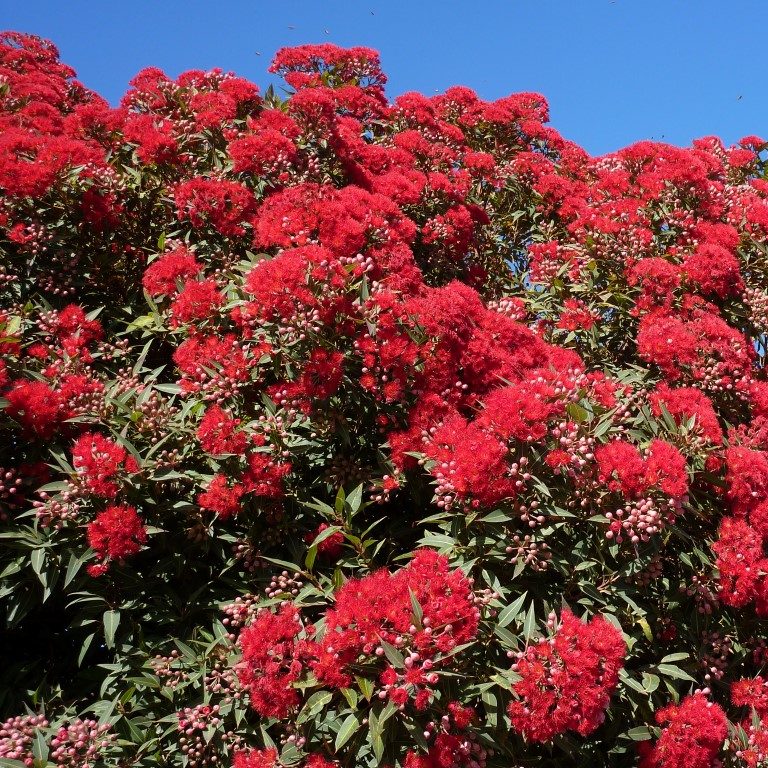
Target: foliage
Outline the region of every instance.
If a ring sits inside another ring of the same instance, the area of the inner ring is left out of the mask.
[[[749,137],[733,148],[709,137],[686,149],[646,142],[595,159],[548,127],[546,101],[534,93],[488,102],[462,87],[431,98],[409,93],[388,103],[376,52],[323,45],[281,50],[273,66],[289,86],[283,96],[222,72],[186,72],[174,81],[155,68],[140,72],[117,109],[77,83],[50,42],[6,32],[0,44],[0,539],[2,766],[395,766],[433,768],[532,765],[766,765],[765,619],[768,614],[768,389],[763,368],[768,327],[768,191],[761,138]]]

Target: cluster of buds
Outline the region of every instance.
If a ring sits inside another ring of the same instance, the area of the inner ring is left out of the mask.
[[[116,735],[107,733],[111,727],[107,724],[100,724],[92,719],[83,720],[79,719],[59,728],[51,742],[50,760],[59,768],[91,768],[103,751],[109,747]]]
[[[339,487],[353,487],[364,481],[366,477],[365,471],[358,461],[352,457],[340,454],[333,457],[325,471],[325,477],[330,484]]]
[[[594,450],[595,440],[591,436],[580,434],[580,427],[577,423],[562,421],[551,430],[551,434],[556,440],[556,449],[568,455],[568,461],[552,469],[557,474],[566,474],[571,477],[577,476],[594,457]]]
[[[701,576],[693,575],[689,585],[682,585],[681,590],[686,596],[691,597],[695,600],[698,612],[702,614],[711,615],[718,604],[718,600],[717,596],[710,586],[709,580]]]
[[[48,728],[50,722],[42,715],[15,716],[0,724],[0,758],[20,761],[26,766],[33,767],[34,759],[32,752],[32,744],[36,733],[40,730]]]
[[[228,400],[237,396],[241,390],[250,384],[246,381],[242,381],[234,375],[230,375],[223,369],[215,369],[206,365],[199,365],[189,372],[185,372],[182,385],[192,392],[199,393],[204,401],[223,406]],[[234,343],[233,355],[241,344]]]
[[[279,575],[273,576],[268,585],[264,588],[265,596],[269,599],[273,599],[281,597],[289,598],[297,596],[304,585],[300,578],[301,574],[297,572],[292,575],[287,571],[282,571]]]
[[[284,316],[280,318],[275,330],[277,335],[277,346],[287,346],[314,337],[322,332],[322,317],[320,311],[315,308],[304,307],[301,309],[297,309],[291,317]]]
[[[768,292],[759,288],[753,288],[749,287],[745,289],[744,299],[750,310],[750,322],[758,329],[764,331],[768,331]]]
[[[499,599],[500,595],[498,592],[489,588],[480,589],[475,591],[472,596],[472,603],[480,610],[487,608],[491,603]],[[496,610],[492,608],[488,608],[488,614],[491,618],[496,615]]]
[[[254,547],[253,543],[246,539],[236,541],[232,548],[233,554],[236,560],[240,561],[244,570],[250,573],[254,573],[260,569],[266,567],[266,563],[260,555],[258,549]]]
[[[236,597],[232,603],[223,605],[221,609],[225,616],[222,621],[224,626],[234,629],[238,629],[248,625],[257,614],[259,609],[259,598],[251,594]],[[233,640],[235,636],[231,636]]]
[[[127,358],[131,351],[129,339],[107,339],[100,341],[97,347],[97,353],[103,360],[117,360],[123,358]]]
[[[510,318],[518,322],[526,322],[528,314],[522,301],[518,299],[510,297],[505,297],[498,300],[490,300],[487,304],[487,309],[497,312]]]
[[[302,749],[306,744],[306,737],[303,736],[296,732],[296,726],[290,722],[286,727],[285,732],[281,735],[280,742],[281,746],[293,745],[298,749]],[[368,723],[364,721],[364,725]]]
[[[163,680],[164,685],[172,689],[176,688],[188,679],[189,675],[182,669],[178,666],[180,655],[179,650],[173,649],[168,656],[157,654],[149,663],[155,676]]]
[[[124,367],[118,370],[114,379],[114,390],[113,397],[126,394],[130,392],[134,392],[138,394],[142,393],[145,387],[139,375],[132,370],[132,368]]]
[[[374,270],[375,266],[374,261],[371,257],[359,253],[354,256],[342,256],[338,259],[340,264],[350,269],[356,277],[359,277]]]
[[[510,562],[514,565],[521,563],[535,571],[542,571],[547,569],[552,556],[550,549],[546,542],[537,542],[534,536],[530,535],[521,536],[516,533],[512,539],[512,544],[508,545],[505,549],[506,554],[511,555]]]
[[[19,275],[11,269],[10,265],[0,264],[0,287],[8,287],[19,279]]]
[[[746,391],[750,379],[749,372],[738,368],[734,368],[732,363],[728,363],[721,361],[711,360],[706,364],[699,368],[695,372],[696,385],[707,391],[714,393],[730,392],[735,390],[737,393]],[[743,347],[737,340],[732,343],[732,353],[735,358],[743,353]]]
[[[54,497],[43,491],[38,492],[39,500],[32,501],[32,505],[41,524],[46,527],[52,527],[57,530],[61,530],[69,521],[75,521],[79,519],[83,502],[78,493],[73,489],[64,491]]]
[[[40,242],[39,251],[48,253],[48,271],[39,276],[39,286],[41,291],[63,298],[72,296],[76,293],[75,280],[79,270],[80,254],[63,250],[48,250],[46,239]]]
[[[708,684],[713,680],[719,680],[723,677],[728,661],[728,657],[732,652],[732,641],[730,637],[721,635],[718,631],[706,632],[702,633],[702,643],[703,651],[701,655],[700,662],[705,671],[704,680]]]
[[[643,587],[647,587],[653,582],[659,579],[663,574],[663,564],[660,556],[656,555],[645,568],[644,568],[635,576],[637,584]]]
[[[592,242],[591,254],[594,258],[611,262],[626,263],[644,253],[648,253],[648,244],[642,236],[642,232],[630,226],[624,226],[617,232],[608,236],[596,231],[590,233]],[[616,219],[627,224],[627,213],[620,213],[614,210],[612,214]]]
[[[53,233],[48,231],[45,226],[41,223],[33,221],[24,226],[20,224],[15,226],[11,231],[11,239],[19,246],[21,251],[33,255],[39,255],[47,250],[48,244],[53,240]]]
[[[175,467],[179,465],[182,459],[181,451],[177,448],[171,448],[169,449],[164,449],[155,454],[154,461],[155,469],[167,469]]]
[[[656,534],[667,524],[672,524],[681,507],[681,502],[676,499],[657,500],[650,497],[645,497],[637,500],[626,501],[624,506],[605,513],[605,517],[609,522],[609,527],[605,535],[607,539],[622,543],[626,538],[634,544],[648,541],[652,535]]]
[[[199,520],[192,523],[190,527],[186,530],[188,540],[197,543],[201,543],[207,540],[209,533],[209,529],[205,522]]]
[[[259,414],[256,420],[256,429],[259,434],[263,434],[267,441],[275,444],[285,441],[289,436],[289,423],[299,413],[295,410],[289,410],[284,414],[276,414],[267,412]],[[278,396],[274,394],[273,399]]]
[[[114,405],[107,403],[101,383],[97,382],[94,387],[83,391],[73,393],[69,398],[68,403],[68,408],[73,416],[96,416],[103,419],[108,418]],[[92,372],[90,366],[84,366],[83,373],[89,376]],[[95,383],[98,380],[92,379]]]
[[[454,400],[459,398],[467,392],[469,388],[468,384],[457,379],[452,385],[443,390],[440,394],[442,398],[449,401]]]
[[[236,669],[223,661],[218,660],[213,663],[210,671],[206,675],[204,681],[205,688],[212,693],[223,697],[221,702],[224,706],[230,704],[235,700],[239,700],[247,696],[247,692],[241,689]]]
[[[381,479],[381,482],[374,483],[369,486],[367,490],[370,495],[371,502],[377,504],[383,504],[388,503],[391,499],[391,494],[401,487],[400,480],[394,475],[384,474]]]
[[[177,713],[178,720],[179,744],[190,768],[204,768],[227,763],[222,758],[220,747],[224,747],[227,754],[243,746],[241,737],[230,731],[219,730],[223,723],[219,705],[200,704],[192,708],[188,707]],[[210,728],[218,737],[215,741],[222,741],[220,745],[205,736]]]
[[[7,469],[0,467],[0,521],[6,522],[10,519],[9,511],[14,508],[23,500],[23,492],[24,480],[16,468],[9,468]]]
[[[178,408],[169,404],[166,398],[155,390],[137,397],[134,407],[136,416],[136,428],[144,434],[159,437],[164,434],[168,423],[178,412]]]
[[[745,644],[747,648],[751,648],[751,654],[753,663],[757,666],[763,666],[768,664],[768,644],[763,638],[751,637]]]

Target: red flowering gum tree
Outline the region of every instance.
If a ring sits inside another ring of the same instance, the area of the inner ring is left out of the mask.
[[[762,766],[768,761],[768,550],[768,385],[764,371],[768,335],[768,188],[762,139],[749,137],[730,149],[711,137],[684,149],[647,142],[595,159],[547,126],[547,103],[537,94],[519,94],[488,103],[462,87],[431,98],[408,92],[390,103],[376,52],[323,45],[283,50],[271,66],[289,85],[285,99],[228,73],[191,71],[172,80],[155,68],[139,73],[117,109],[80,85],[49,42],[8,32],[0,37],[0,467],[0,762],[5,767],[166,766],[257,768],[486,768],[516,766]]]

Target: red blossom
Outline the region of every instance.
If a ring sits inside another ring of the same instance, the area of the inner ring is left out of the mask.
[[[641,768],[711,768],[714,764],[718,754],[728,733],[727,720],[723,710],[716,704],[710,701],[701,692],[694,695],[685,697],[679,705],[670,704],[656,713],[656,721],[664,727],[660,738],[651,748],[647,742],[641,742],[643,748],[640,764]]]
[[[147,533],[143,522],[134,507],[128,506],[111,506],[100,512],[92,522],[87,525],[87,532],[88,542],[100,559],[107,562],[112,561],[121,562],[125,559],[138,553],[147,539]]]
[[[620,632],[604,618],[596,617],[584,623],[567,610],[562,612],[560,624],[551,641],[543,640],[523,653],[513,668],[522,679],[512,687],[516,698],[507,709],[514,729],[533,741],[546,742],[567,731],[573,731],[583,736],[590,735],[603,721],[610,698],[618,683],[618,677],[624,661],[626,646]]]

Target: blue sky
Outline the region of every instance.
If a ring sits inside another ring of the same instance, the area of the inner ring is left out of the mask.
[[[36,33],[53,40],[84,83],[116,103],[130,78],[143,66],[157,65],[173,76],[186,69],[219,67],[237,72],[263,86],[270,82],[266,70],[275,51],[282,46],[329,41],[341,45],[366,45],[380,50],[391,97],[413,89],[430,95],[457,83],[474,88],[482,98],[492,99],[518,91],[539,91],[549,99],[553,126],[594,154],[608,152],[637,140],[652,138],[685,146],[695,137],[716,134],[730,144],[747,134],[768,135],[764,37],[768,24],[768,0],[478,0],[471,2],[420,0],[219,0],[132,0],[0,0],[0,28]]]

